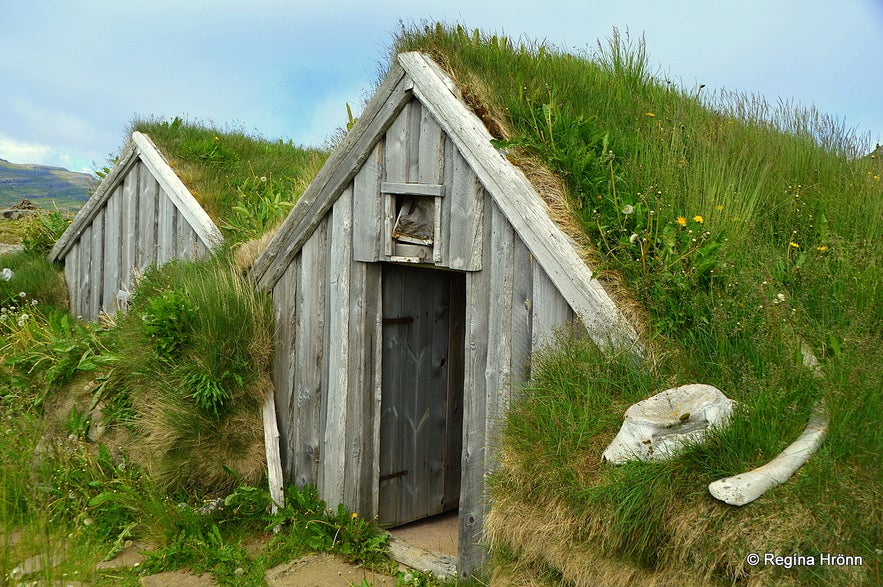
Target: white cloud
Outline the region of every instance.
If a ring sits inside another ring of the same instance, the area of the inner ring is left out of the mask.
[[[0,157],[12,163],[34,163],[49,164],[48,161],[55,155],[52,148],[46,145],[32,144],[18,141],[0,134]]]
[[[61,167],[74,171],[91,173],[92,169],[90,163],[86,161],[61,152],[47,145],[25,142],[0,134],[0,158],[16,164],[37,164]]]

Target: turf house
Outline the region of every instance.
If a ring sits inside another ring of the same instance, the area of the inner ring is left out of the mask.
[[[400,53],[360,118],[323,167],[251,270],[259,286],[272,292],[277,332],[273,377],[284,482],[317,487],[324,501],[344,505],[392,527],[459,507],[459,573],[466,578],[486,557],[480,538],[487,507],[484,479],[492,465],[488,447],[518,385],[526,378],[530,352],[562,327],[583,331],[602,347],[636,347],[636,334],[580,256],[576,246],[549,216],[549,208],[522,172],[494,147],[486,126],[466,104],[458,88],[433,60],[418,52]]]
[[[174,259],[188,260],[203,257],[223,241],[220,230],[170,166],[166,158],[147,135],[136,131],[111,170],[50,252],[50,260],[64,262],[71,312],[85,319],[96,320],[101,312],[112,314],[120,308],[133,288],[135,277],[151,265],[159,266]]]

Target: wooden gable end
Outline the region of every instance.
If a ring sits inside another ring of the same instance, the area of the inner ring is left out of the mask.
[[[72,314],[95,320],[101,312],[114,313],[134,286],[135,277],[150,266],[158,266],[174,259],[190,260],[202,257],[222,241],[220,232],[173,171],[147,136],[136,132],[117,163],[50,252],[50,260],[63,260]]]
[[[371,154],[353,178],[353,254],[356,261],[371,262],[384,261],[417,263],[465,271],[481,270],[482,224],[483,208],[487,193],[450,138],[419,100],[411,99],[371,150]],[[431,242],[418,244],[397,237],[396,226],[408,202],[426,200],[424,208]]]

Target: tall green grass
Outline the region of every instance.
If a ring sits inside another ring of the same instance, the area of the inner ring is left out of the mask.
[[[508,417],[501,443],[502,465],[492,496],[502,503],[566,503],[575,521],[597,529],[583,533],[613,557],[660,569],[692,559],[701,574],[733,581],[747,576],[737,550],[716,549],[715,540],[778,523],[782,526],[769,543],[790,552],[817,552],[832,548],[873,557],[881,541],[880,489],[873,460],[883,453],[880,431],[883,311],[881,230],[883,226],[881,168],[868,141],[828,116],[784,101],[773,105],[756,96],[677,86],[651,70],[643,41],[616,33],[594,51],[574,54],[544,44],[443,25],[404,28],[395,49],[427,51],[453,75],[482,114],[501,128],[496,141],[516,157],[539,160],[564,181],[573,218],[594,250],[602,273],[615,276],[646,311],[645,329],[658,353],[655,362],[639,367],[590,352],[571,340],[534,359],[533,379]],[[598,462],[600,453],[616,432],[625,406],[668,387],[694,381],[713,384],[740,403],[731,427],[669,464],[636,464],[613,469]],[[831,426],[823,448],[794,479],[748,508],[717,508],[697,547],[707,549],[705,558],[679,551],[671,526],[692,508],[715,507],[704,487],[709,481],[755,467],[772,458],[801,433],[812,405],[822,397],[830,410]],[[759,581],[774,584],[786,579],[847,584],[875,576],[871,565],[855,575],[830,570],[754,571]],[[801,364],[800,346],[807,343],[821,362],[821,379]],[[795,529],[793,519],[812,520]]]

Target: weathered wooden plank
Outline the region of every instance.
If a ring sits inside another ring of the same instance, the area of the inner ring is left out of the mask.
[[[445,458],[448,452],[446,443],[447,435],[448,396],[450,387],[449,374],[450,365],[456,361],[451,355],[450,342],[450,328],[452,308],[451,298],[452,280],[459,276],[449,272],[432,271],[432,314],[430,314],[430,348],[429,359],[426,365],[428,373],[426,378],[432,383],[426,387],[426,400],[421,409],[425,415],[421,415],[422,427],[428,429],[424,437],[426,446],[423,461],[424,474],[427,478],[426,511],[424,515],[431,516],[445,511],[446,498],[446,476]]]
[[[137,146],[141,153],[141,159],[161,186],[162,190],[180,212],[186,221],[194,230],[209,249],[213,249],[221,243],[223,239],[220,231],[173,170],[148,136],[136,131],[132,136],[132,140]]]
[[[487,447],[485,457],[485,471],[493,470],[493,451],[498,439],[498,429],[508,407],[512,377],[511,367],[513,340],[512,328],[514,307],[514,256],[516,237],[513,229],[497,206],[491,205],[490,264],[483,271],[488,272],[491,285],[491,300],[487,336],[492,343],[488,345],[488,355],[485,375],[486,383],[486,425],[485,436]]]
[[[452,141],[445,135],[443,135],[442,150],[442,177],[441,182],[445,187],[445,192],[449,196],[439,200],[436,210],[436,239],[433,249],[433,260],[439,267],[450,267],[450,260],[451,218],[452,201],[455,197],[453,190],[453,179],[454,175],[453,164],[453,155],[455,148]]]
[[[157,229],[157,256],[156,258],[157,266],[161,266],[174,258],[175,249],[176,217],[176,211],[175,206],[161,185],[158,206]]]
[[[532,311],[533,289],[533,257],[522,240],[516,236],[513,245],[513,298],[511,306],[511,341],[510,374],[511,374],[509,403],[514,400],[521,388],[523,383],[528,380],[530,371],[530,360],[532,349]]]
[[[492,195],[511,224],[587,327],[590,337],[601,347],[633,347],[642,352],[636,333],[598,282],[592,276],[592,272],[579,256],[570,240],[549,218],[544,204],[522,172],[508,162],[491,144],[492,138],[479,118],[454,96],[448,88],[446,77],[427,56],[417,53],[401,53],[397,60],[414,82],[413,91],[452,139],[466,160]]]
[[[137,148],[131,140],[123,150],[118,161],[77,214],[72,222],[56,243],[49,254],[49,259],[53,261],[63,258],[69,248],[73,246],[81,236],[83,232],[91,223],[95,215],[103,208],[106,201],[113,193],[133,165],[137,163]]]
[[[265,451],[267,463],[268,486],[272,502],[271,510],[272,514],[285,505],[284,501],[282,463],[280,451],[280,435],[276,416],[274,394],[274,388],[273,384],[267,384],[262,410],[262,420],[264,435]]]
[[[399,64],[393,64],[389,72],[355,124],[341,143],[334,151],[299,200],[280,228],[279,232],[255,262],[251,272],[259,286],[266,288],[271,286],[279,277],[289,262],[316,228],[335,199],[349,183],[366,159],[371,156],[375,144],[381,138],[396,115],[411,98],[403,79],[404,73]]]
[[[89,293],[89,309],[87,317],[91,320],[97,319],[103,306],[103,284],[104,262],[103,256],[104,226],[104,221],[105,211],[103,207],[93,218],[91,225],[91,265],[90,269],[91,275],[91,285]]]
[[[329,348],[327,363],[329,378],[326,392],[326,418],[324,424],[324,444],[325,450],[320,471],[323,489],[323,498],[328,503],[342,503],[344,499],[344,482],[347,467],[352,465],[348,460],[346,438],[347,408],[350,404],[348,396],[352,391],[349,379],[350,372],[348,367],[349,355],[356,348],[350,346],[349,330],[350,310],[350,286],[352,255],[352,189],[346,189],[332,207],[330,235],[328,307],[329,313]]]
[[[373,312],[373,330],[370,334],[373,345],[373,357],[368,357],[366,352],[366,360],[371,360],[373,368],[373,380],[372,384],[373,396],[369,399],[372,412],[371,424],[373,441],[371,445],[373,450],[371,481],[371,517],[379,516],[381,432],[382,402],[382,357],[383,353],[382,264],[372,264],[366,272],[366,292],[373,294],[373,299],[366,297],[366,307],[370,308],[369,312]],[[366,325],[371,328],[370,313],[366,318]],[[366,382],[368,377],[366,373]]]
[[[536,349],[553,343],[556,333],[566,326],[573,317],[573,313],[567,302],[557,289],[540,265],[534,264],[532,281],[533,285],[531,315],[531,332],[532,348]]]
[[[77,302],[77,308],[74,314],[79,318],[90,319],[91,310],[90,306],[92,277],[91,275],[92,253],[92,229],[91,224],[83,229],[81,236],[77,242],[79,248],[79,252],[77,262],[77,292],[76,296]]]
[[[123,229],[122,240],[123,244],[122,251],[122,289],[129,291],[134,290],[134,271],[137,266],[137,252],[139,232],[138,203],[138,193],[140,165],[133,165],[126,177],[124,182],[122,203]]]
[[[119,185],[107,202],[105,209],[103,267],[103,289],[104,311],[113,315],[118,309],[117,294],[120,289],[121,281],[121,262],[122,236],[121,232],[122,217],[121,204],[123,188]]]
[[[449,267],[456,270],[475,271],[482,269],[483,220],[485,216],[483,212],[485,200],[490,200],[478,178],[456,147],[452,147],[451,159],[452,175],[452,195],[449,199],[451,208],[450,212]]]
[[[404,447],[402,430],[407,413],[405,405],[395,403],[399,396],[395,392],[402,389],[405,380],[403,369],[395,363],[397,355],[404,347],[404,342],[401,338],[400,326],[396,323],[388,323],[387,320],[403,318],[404,311],[401,306],[401,295],[403,274],[391,265],[384,265],[382,269],[382,315],[383,319],[381,381],[382,388],[381,399],[381,422],[379,452],[380,468],[380,500],[378,510],[378,519],[381,524],[396,524],[398,520],[398,504],[400,500],[399,494],[402,489],[402,475],[407,475],[405,456],[413,447],[409,445]],[[405,394],[403,399],[406,403],[410,398]]]
[[[418,173],[416,177],[412,177],[412,181],[418,181],[424,184],[435,184],[442,183],[444,178],[444,152],[445,134],[428,109],[420,107],[420,124],[417,154]]]
[[[414,182],[418,181],[419,176],[420,154],[419,150],[421,138],[421,133],[422,107],[418,101],[412,100],[408,113],[407,130],[405,150],[405,155],[406,159],[405,164],[407,181]]]
[[[64,275],[69,298],[69,304],[70,312],[75,316],[82,315],[78,304],[79,286],[79,255],[80,247],[78,242],[74,242],[68,249],[64,257]]]
[[[384,164],[385,184],[403,184],[408,182],[408,172],[409,154],[408,150],[410,126],[410,113],[413,107],[414,100],[407,103],[389,127],[385,135]]]
[[[277,354],[277,363],[273,366],[278,381],[276,401],[277,417],[280,427],[280,433],[284,441],[280,443],[280,451],[283,462],[283,471],[285,483],[299,484],[296,474],[297,457],[301,454],[297,446],[298,432],[297,390],[295,388],[295,371],[297,356],[295,343],[297,334],[297,326],[302,308],[298,305],[301,268],[301,258],[299,254],[293,259],[289,268],[273,290],[274,299],[279,309],[277,324],[280,330],[280,341],[284,341],[284,345]]]
[[[139,270],[143,271],[148,267],[157,263],[156,247],[157,243],[157,221],[160,192],[159,184],[142,162],[139,166],[138,205],[138,245],[136,253],[136,263]]]
[[[283,475],[288,472],[286,456],[287,447],[285,442],[289,436],[289,419],[287,399],[291,392],[291,382],[288,376],[288,367],[291,354],[293,334],[290,327],[290,315],[296,311],[294,301],[289,294],[289,276],[292,271],[291,266],[275,285],[271,292],[273,306],[274,326],[274,353],[271,368],[272,383],[275,389],[274,398],[275,407],[274,411],[280,436],[283,440],[280,444],[280,459],[282,463]]]
[[[375,262],[380,258],[382,230],[383,209],[381,203],[380,187],[383,156],[383,141],[379,141],[375,146],[370,157],[367,158],[353,179],[353,252],[355,261]]]
[[[461,475],[461,463],[463,440],[463,411],[465,338],[466,326],[466,274],[451,273],[450,308],[450,324],[448,358],[449,365],[445,422],[443,463],[445,471],[444,485],[443,512],[459,506]]]
[[[390,195],[407,195],[426,196],[441,197],[445,195],[445,185],[434,183],[410,183],[382,182],[380,189],[381,194]]]
[[[294,392],[296,403],[293,411],[297,421],[295,451],[293,456],[296,481],[299,486],[309,484],[318,486],[318,464],[322,456],[322,377],[326,367],[327,357],[323,356],[325,345],[326,296],[328,279],[327,270],[327,247],[328,220],[327,216],[302,248],[300,274],[298,278],[297,295],[298,314],[295,339]]]
[[[347,364],[350,391],[347,396],[346,444],[348,465],[344,482],[344,503],[365,517],[371,517],[376,513],[372,497],[372,487],[377,481],[374,475],[375,468],[374,421],[379,418],[379,412],[374,409],[374,378],[375,368],[375,331],[379,315],[377,309],[380,293],[380,265],[352,262],[351,267],[349,302],[349,329],[350,351]]]
[[[463,417],[463,447],[460,498],[458,547],[459,551],[459,571],[461,579],[467,579],[484,564],[487,554],[483,542],[482,530],[487,509],[484,480],[486,439],[486,376],[489,346],[488,336],[490,309],[492,305],[490,271],[483,270],[466,274],[467,301],[466,312],[466,333]],[[484,237],[490,243],[490,210],[486,208],[483,212]],[[490,264],[490,247],[485,247],[483,264]]]

